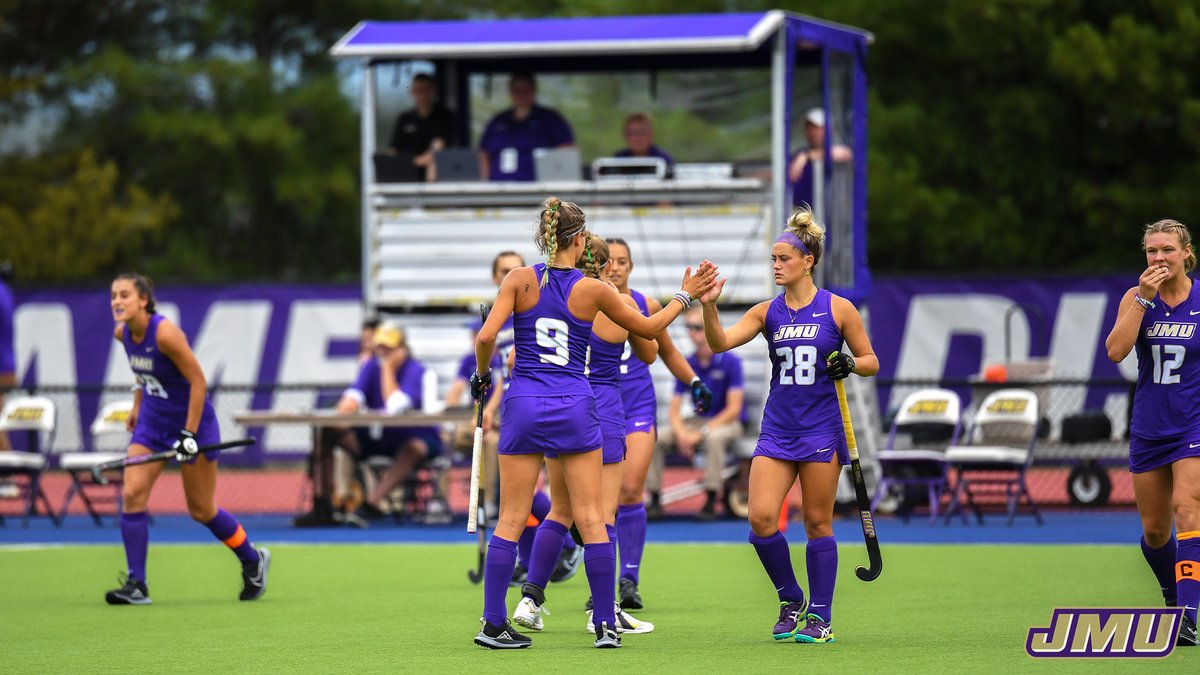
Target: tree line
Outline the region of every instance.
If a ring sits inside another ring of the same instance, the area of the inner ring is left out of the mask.
[[[660,14],[681,11],[669,0],[470,0],[453,3],[402,3],[391,0],[206,0],[179,4],[165,0],[74,1],[0,0],[0,146],[0,259],[12,259],[20,281],[35,283],[90,280],[130,267],[178,281],[287,280],[350,281],[359,276],[358,112],[344,85],[348,67],[328,57],[327,48],[361,19],[402,20],[513,16]],[[1137,268],[1140,225],[1167,216],[1192,224],[1200,202],[1196,156],[1200,143],[1199,0],[1124,2],[1116,0],[809,0],[801,3],[700,0],[687,4],[688,13],[785,9],[868,29],[876,36],[870,52],[869,248],[876,273],[1038,270],[1084,273]],[[689,138],[700,137],[699,117],[686,117]]]

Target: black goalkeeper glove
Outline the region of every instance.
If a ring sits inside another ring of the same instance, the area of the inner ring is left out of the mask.
[[[184,429],[179,432],[178,437],[172,448],[175,452],[176,459],[181,463],[187,462],[195,458],[198,453],[198,446],[194,434],[190,431]]]
[[[711,407],[713,399],[713,392],[698,376],[693,378],[691,385],[691,392],[694,409],[696,413],[704,413],[709,411]]]
[[[490,369],[485,373],[481,374],[477,372],[473,373],[470,378],[471,395],[474,400],[482,403],[487,392],[491,385],[491,371]]]
[[[853,357],[848,354],[837,352],[833,352],[827,358],[827,373],[831,379],[838,380],[844,379],[855,371],[856,365]]]

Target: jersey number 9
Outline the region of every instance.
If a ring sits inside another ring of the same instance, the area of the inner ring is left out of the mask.
[[[538,319],[535,324],[537,345],[550,349],[553,353],[543,353],[539,355],[541,362],[565,367],[569,363],[570,355],[568,345],[568,336],[569,326],[564,320],[543,317]]]

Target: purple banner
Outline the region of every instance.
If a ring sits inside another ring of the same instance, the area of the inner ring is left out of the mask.
[[[881,363],[880,378],[908,380],[962,380],[979,375],[987,364],[1036,358],[1052,358],[1054,378],[1131,380],[1137,375],[1134,357],[1115,365],[1107,359],[1104,343],[1123,293],[1136,282],[1136,274],[1120,277],[962,280],[928,279],[880,279],[873,286],[868,308],[870,334]],[[214,397],[225,437],[248,431],[260,436],[261,444],[245,454],[246,461],[305,452],[311,444],[307,428],[278,426],[244,431],[231,422],[232,413],[248,409],[309,409],[334,397],[355,375],[355,355],[362,313],[358,286],[290,286],[256,285],[209,288],[161,288],[158,293],[160,311],[184,329],[211,385],[242,387],[218,392]],[[59,453],[86,448],[116,449],[102,441],[94,444],[88,429],[101,405],[129,394],[97,394],[97,386],[126,387],[134,383],[122,346],[113,340],[107,288],[81,290],[18,291],[15,330],[18,380],[27,386],[57,387],[58,427],[53,449]],[[452,381],[458,358],[470,349],[469,335],[460,316],[405,319],[416,355],[439,368],[445,385]],[[1081,409],[1116,405],[1112,386],[1088,388],[1060,411],[1065,414]],[[889,389],[880,390],[880,406],[885,409],[896,404]],[[304,384],[326,386],[290,392],[285,386]]]
[[[184,329],[211,386],[236,386],[213,396],[225,437],[245,432],[232,423],[233,411],[276,407],[311,408],[318,403],[319,390],[281,391],[253,388],[261,383],[287,385],[326,384],[338,390],[353,379],[362,312],[358,286],[285,286],[251,285],[210,288],[161,288],[156,291],[158,311]],[[128,439],[91,439],[90,426],[102,404],[131,396],[125,392],[100,394],[98,386],[127,388],[135,383],[122,346],[114,340],[108,289],[18,291],[14,327],[18,383],[44,388],[57,406],[57,427],[52,449],[55,454],[94,448],[114,450]],[[292,452],[306,450],[300,441],[279,442],[282,433],[303,440],[308,432],[274,428],[260,431],[262,443],[226,460],[232,463],[260,463],[266,451]],[[13,442],[21,447],[29,443],[19,433]]]

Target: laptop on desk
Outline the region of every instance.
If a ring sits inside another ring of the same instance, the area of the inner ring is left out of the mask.
[[[461,182],[480,181],[482,177],[480,172],[478,152],[469,148],[456,148],[438,151],[434,157],[436,170],[437,182]]]
[[[540,182],[549,181],[582,181],[582,174],[581,155],[579,149],[574,147],[567,148],[539,148],[534,150],[535,174],[536,180]]]
[[[400,153],[392,154],[378,153],[373,156],[374,164],[374,177],[376,183],[388,183],[417,182],[425,180],[425,171],[413,163],[414,157],[411,153]]]

